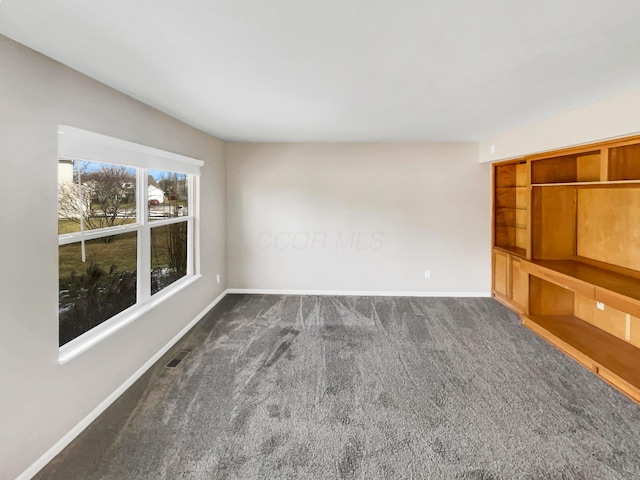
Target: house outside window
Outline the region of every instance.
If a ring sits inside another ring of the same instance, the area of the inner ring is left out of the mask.
[[[197,277],[198,268],[195,249],[197,232],[196,220],[198,176],[202,161],[67,126],[59,126],[58,188],[59,340],[61,360],[66,361],[139,316],[144,311]]]

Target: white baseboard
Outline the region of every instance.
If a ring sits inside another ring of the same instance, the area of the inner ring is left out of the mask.
[[[199,314],[132,375],[84,418],[20,475],[15,480],[30,480],[45,466],[68,445],[135,382],[165,354],[172,347],[183,337],[217,304],[224,298],[228,291],[225,290]]]
[[[337,296],[358,296],[411,297],[491,297],[491,292],[429,292],[419,291],[415,292],[409,291],[363,291],[319,290],[291,290],[269,289],[244,289],[232,288],[225,291],[230,294],[252,294],[295,295]]]

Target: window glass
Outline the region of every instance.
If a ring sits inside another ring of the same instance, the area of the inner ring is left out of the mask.
[[[151,295],[156,293],[185,275],[187,271],[187,242],[188,238],[187,229],[187,221],[151,228]]]
[[[59,342],[61,346],[66,343],[136,303],[137,293],[137,232],[109,236],[85,242],[86,262],[82,262],[81,242],[59,246]]]
[[[189,215],[188,214],[188,182],[187,175],[173,172],[157,170],[149,170],[148,177],[148,191],[147,195],[148,209],[148,217],[150,221]]]
[[[60,362],[64,363],[92,345],[101,332],[114,331],[127,323],[146,305],[156,302],[151,297],[175,282],[181,283],[197,269],[193,259],[198,259],[193,236],[195,219],[188,206],[195,202],[191,185],[196,185],[202,161],[65,125],[58,125],[58,169],[59,321]],[[104,323],[93,335],[91,329]],[[159,296],[171,295],[171,288]]]
[[[58,166],[58,230],[60,234],[79,232],[82,219],[85,230],[90,230],[136,223],[136,168],[96,162],[75,161],[60,159]],[[80,206],[80,200],[82,196],[82,210]]]

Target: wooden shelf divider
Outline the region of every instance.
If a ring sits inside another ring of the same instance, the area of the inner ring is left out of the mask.
[[[633,186],[635,185],[640,186],[640,180],[618,180],[616,181],[593,181],[571,182],[543,183],[535,183],[530,186],[535,187],[558,187],[562,186],[585,187],[598,187],[617,186],[626,185]]]

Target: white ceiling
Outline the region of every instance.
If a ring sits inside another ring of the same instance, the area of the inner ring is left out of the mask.
[[[313,0],[2,0],[0,7],[0,33],[226,141],[475,141],[640,86],[640,0],[623,0]]]

